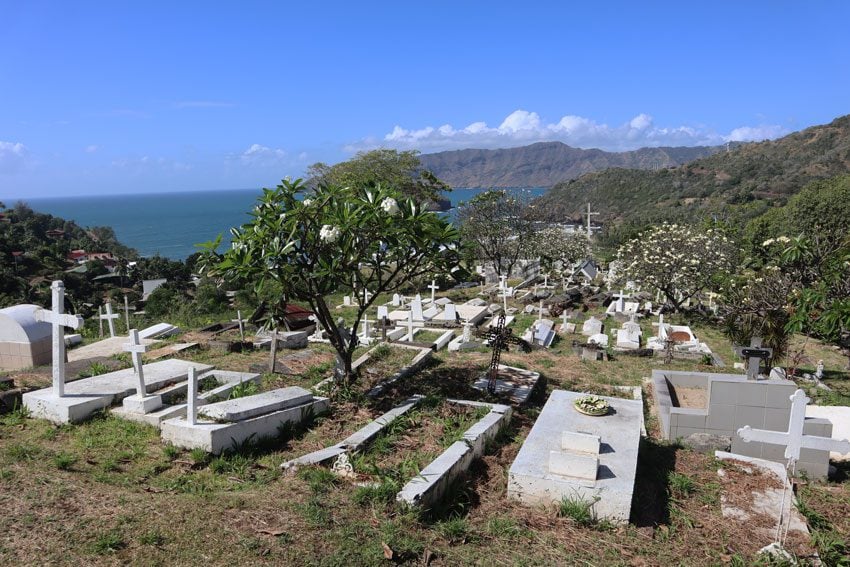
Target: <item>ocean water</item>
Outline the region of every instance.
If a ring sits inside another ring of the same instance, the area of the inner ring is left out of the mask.
[[[135,249],[143,256],[159,255],[173,259],[183,259],[199,250],[194,245],[211,240],[223,233],[223,243],[229,244],[229,228],[242,225],[250,220],[248,213],[261,193],[260,189],[237,190],[75,197],[27,199],[27,204],[36,211],[71,220],[84,227],[109,226],[114,229],[120,242]],[[457,188],[448,194],[453,206],[471,199],[480,189]],[[523,190],[533,198],[546,192],[545,187]]]

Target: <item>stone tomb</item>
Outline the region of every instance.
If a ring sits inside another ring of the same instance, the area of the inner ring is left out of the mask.
[[[798,388],[794,382],[786,380],[747,380],[745,375],[655,370],[652,374],[655,401],[662,437],[666,439],[688,438],[697,433],[709,434],[726,440],[736,454],[783,463],[785,446],[757,441],[743,442],[737,434],[737,430],[744,427],[774,431],[786,431],[791,410],[791,397]],[[796,468],[814,478],[825,478],[828,471],[829,451],[804,448]],[[804,434],[830,438],[832,431],[830,420],[811,418],[804,421]]]
[[[24,405],[31,413],[32,417],[45,419],[58,424],[79,422],[85,420],[95,412],[116,404],[125,398],[136,393],[138,388],[138,379],[133,367],[66,383],[63,397],[54,395],[51,387],[26,393],[22,396]],[[170,359],[144,365],[145,381],[148,392],[159,390],[171,384],[186,381],[190,367],[202,372],[214,368],[209,365],[175,359]]]
[[[556,334],[554,330],[554,322],[549,319],[537,319],[526,331],[522,336],[524,340],[533,345],[549,348],[554,340]]]
[[[241,398],[208,404],[198,408],[197,403],[197,376],[192,375],[189,379],[186,416],[169,419],[162,422],[162,440],[187,449],[199,448],[210,453],[219,454],[243,443],[277,435],[280,427],[290,423],[296,424],[328,411],[329,399],[314,397],[312,393],[300,387],[288,387]]]
[[[607,416],[589,416],[578,412],[572,403],[586,394],[554,389],[518,454],[509,471],[508,496],[530,505],[558,504],[565,497],[593,503],[592,510],[595,518],[624,523],[629,519],[635,478],[643,413],[642,401],[605,397],[612,409]]]
[[[51,325],[45,322],[37,321],[34,313],[41,308],[35,305],[26,304],[0,309],[0,370],[15,370],[49,364],[52,359]]]
[[[497,396],[504,396],[509,398],[512,403],[519,405],[526,403],[530,397],[540,378],[540,374],[532,371],[499,364],[499,374],[496,383],[496,392]],[[485,373],[477,379],[473,385],[474,388],[483,392],[487,392],[488,379],[485,371]]]

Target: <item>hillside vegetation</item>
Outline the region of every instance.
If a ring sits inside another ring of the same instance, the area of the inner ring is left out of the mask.
[[[575,148],[559,142],[542,142],[521,147],[491,150],[481,149],[469,149],[428,154],[418,156],[422,166],[447,183],[456,187],[548,187],[563,181],[577,178],[584,174],[614,167],[644,169],[656,169],[679,165],[721,151],[720,147],[670,147],[646,148],[625,152],[608,152],[597,149],[585,149]]]
[[[677,167],[655,171],[616,168],[589,174],[575,180],[557,184],[535,204],[540,216],[552,219],[576,218],[589,201],[603,222],[618,224],[623,222],[644,223],[663,219],[690,220],[715,217],[735,224],[760,215],[773,207],[781,205],[810,182],[850,173],[850,115],[838,118],[829,124],[808,128],[777,140],[745,144]]]

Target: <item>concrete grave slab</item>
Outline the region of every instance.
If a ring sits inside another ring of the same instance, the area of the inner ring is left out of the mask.
[[[607,416],[592,417],[580,413],[573,407],[573,402],[586,394],[554,389],[525,441],[509,471],[508,496],[527,504],[534,505],[557,503],[564,497],[593,501],[598,497],[592,508],[596,518],[625,523],[629,518],[634,485],[643,412],[642,401],[605,397],[613,409]],[[569,436],[566,449],[564,445],[564,431],[599,438],[599,455],[587,452],[594,444],[585,442],[577,443],[577,437]],[[551,470],[552,452],[569,453],[555,458],[555,470]],[[594,460],[598,458],[597,474],[592,474]]]
[[[513,404],[521,405],[527,402],[540,379],[540,374],[532,371],[500,364],[499,367],[499,377],[496,382],[496,394],[500,396],[507,396]],[[485,392],[487,391],[488,380],[486,373],[474,382],[473,387],[478,390]]]
[[[23,401],[33,417],[45,419],[57,424],[81,422],[96,411],[109,407],[136,393],[138,386],[138,382],[133,367],[67,383],[65,387],[65,397],[54,397],[51,387],[24,394]],[[146,388],[149,394],[168,385],[186,380],[189,368],[194,366],[200,373],[214,368],[209,365],[175,359],[170,359],[144,365]]]
[[[250,396],[208,404],[199,409],[199,415],[213,420],[231,422],[241,421],[261,415],[308,403],[313,399],[312,393],[302,387],[287,387]]]

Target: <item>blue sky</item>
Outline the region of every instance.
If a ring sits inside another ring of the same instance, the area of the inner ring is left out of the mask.
[[[576,146],[620,150],[649,145],[686,145],[774,137],[850,113],[850,43],[846,38],[849,2],[477,2],[239,2],[49,2],[0,0],[0,199],[63,195],[182,191],[270,186],[286,175],[299,176],[311,162],[344,160],[357,150],[380,146],[431,151],[469,147],[509,147],[552,138]]]

